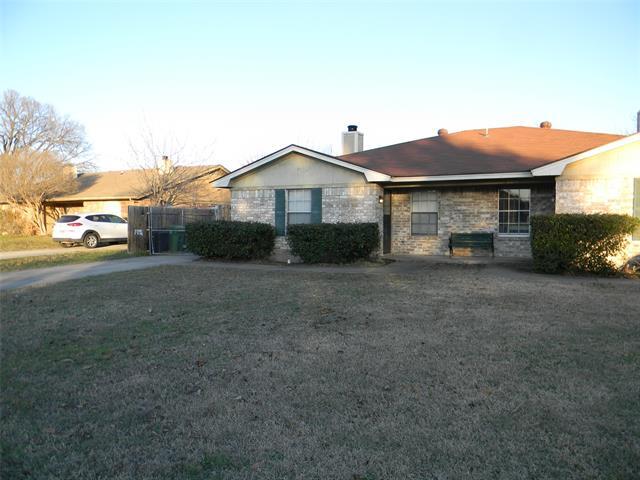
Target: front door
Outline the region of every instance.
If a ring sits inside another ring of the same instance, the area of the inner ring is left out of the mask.
[[[384,191],[383,200],[383,254],[391,253],[391,201],[392,197],[391,192]]]

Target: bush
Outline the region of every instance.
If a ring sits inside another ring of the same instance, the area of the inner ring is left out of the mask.
[[[223,221],[214,221],[212,222],[200,222],[186,225],[186,237],[187,249],[194,254],[209,258],[236,259],[260,259],[269,256],[273,250],[275,241],[275,228],[268,224],[253,222]]]
[[[541,272],[552,273],[567,271],[579,271],[603,274],[611,273],[617,269],[613,258],[624,251],[628,237],[640,223],[637,219],[627,215],[607,214],[557,214],[531,217],[532,232],[531,241],[534,269]]]
[[[23,214],[9,208],[2,208],[0,211],[0,235],[35,235],[36,233],[34,228],[25,218]]]
[[[379,246],[379,228],[377,223],[342,223],[330,224],[310,224],[292,225],[288,227],[287,240],[293,255],[299,256],[304,263],[346,263],[368,258]]]

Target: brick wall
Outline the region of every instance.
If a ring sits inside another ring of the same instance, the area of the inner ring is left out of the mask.
[[[267,223],[275,226],[275,195],[273,189],[245,189],[247,190],[232,189],[231,196],[231,220],[238,221],[251,221]]]
[[[378,222],[382,234],[382,205],[378,200],[383,193],[383,189],[377,185],[367,184],[354,186],[328,186],[314,185],[307,188],[322,188],[322,222],[327,223],[335,223]],[[273,189],[232,189],[231,200],[231,219],[241,221],[255,221],[275,225],[275,194]],[[280,261],[289,259],[288,250],[285,237],[278,237],[276,241],[276,250],[273,258]]]
[[[486,232],[496,232],[494,244],[496,256],[531,256],[528,237],[510,237],[497,235],[498,225],[498,187],[467,187],[465,188],[446,188],[438,189],[438,235],[411,235],[411,194],[407,191],[392,194],[392,239],[391,252],[397,254],[449,255],[448,245],[451,233]],[[554,205],[554,186],[532,186],[531,214],[553,213]]]

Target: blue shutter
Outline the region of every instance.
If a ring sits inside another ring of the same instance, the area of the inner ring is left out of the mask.
[[[633,216],[640,219],[640,178],[634,178],[634,195],[633,212]],[[633,240],[640,240],[640,227],[634,231],[633,236]]]
[[[285,235],[285,214],[286,210],[285,189],[275,189],[275,221],[276,235],[281,236]]]
[[[314,224],[322,223],[322,188],[312,188],[311,191],[311,223]]]

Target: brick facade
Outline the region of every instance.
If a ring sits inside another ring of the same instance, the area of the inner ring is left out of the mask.
[[[383,194],[383,188],[373,183],[353,186],[327,186],[315,185],[304,188],[322,188],[322,222],[327,223],[335,223],[378,222],[382,233],[382,205],[379,201],[379,197]],[[275,225],[275,189],[266,189],[233,189],[231,197],[231,219],[241,221],[255,221]],[[276,250],[273,257],[278,260],[285,260],[289,257],[288,252],[288,246],[284,237],[277,237],[276,242]]]
[[[271,189],[233,189],[231,197],[231,220],[238,221],[250,221],[267,223],[275,226],[275,190]]]
[[[529,237],[503,236],[498,235],[498,187],[460,187],[437,189],[438,205],[438,235],[411,235],[411,191],[393,192],[392,197],[391,228],[392,230],[391,253],[400,254],[449,255],[449,239],[452,232],[462,233],[475,232],[494,232],[496,236],[494,243],[496,256],[531,256]],[[553,185],[531,186],[531,214],[554,213],[554,192]]]
[[[634,178],[618,176],[577,178],[573,177],[565,178],[561,176],[556,178],[556,213],[611,213],[633,215],[634,187]],[[634,241],[630,238],[623,260],[640,254],[640,241]]]

